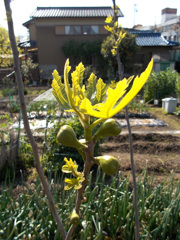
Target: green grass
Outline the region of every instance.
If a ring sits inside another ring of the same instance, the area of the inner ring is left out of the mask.
[[[174,114],[169,114],[164,111],[164,109],[160,108],[149,108],[149,113],[150,113],[155,117],[162,120],[167,123],[170,129],[175,130],[180,130],[180,126],[179,122],[180,124],[179,116],[177,116]]]
[[[133,195],[133,189],[128,178],[123,178],[120,172],[116,177],[110,178],[101,174],[100,169],[95,173],[90,173],[89,184],[86,188],[84,201],[81,206],[81,215],[80,213],[81,223],[77,227],[74,233],[73,239],[85,240],[106,239],[103,237],[107,236],[111,239],[135,239],[134,232],[134,218]],[[47,200],[43,193],[39,180],[30,186],[26,186],[23,181],[22,191],[16,199],[13,194],[13,180],[11,184],[7,177],[3,184],[0,197],[0,239],[61,239],[47,204]],[[140,233],[141,239],[155,239],[164,240],[171,239],[178,240],[180,237],[180,218],[179,214],[180,210],[180,200],[179,198],[180,182],[175,184],[172,177],[172,181],[166,181],[153,188],[153,177],[148,177],[145,170],[144,173],[138,181],[138,185],[140,229]],[[67,231],[69,227],[69,216],[75,205],[76,193],[74,190],[68,192],[63,190],[62,179],[57,174],[51,183],[51,187],[59,214]],[[52,178],[49,175],[49,180]]]

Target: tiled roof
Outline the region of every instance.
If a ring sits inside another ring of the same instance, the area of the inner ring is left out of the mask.
[[[168,41],[161,36],[161,34],[140,34],[136,37],[136,41],[137,45],[142,46],[166,46],[168,45]]]
[[[21,42],[17,45],[21,48],[35,48],[36,46],[36,42],[34,41],[27,41],[23,42]]]
[[[109,15],[113,16],[113,9],[110,7],[37,7],[37,9],[32,13],[30,17],[33,18],[54,17],[106,17]],[[119,8],[118,12],[118,16],[123,18],[123,14]]]
[[[179,44],[177,42],[173,42],[166,40],[162,35],[161,37],[161,33],[155,33],[150,31],[130,30],[128,31],[132,34],[133,34],[137,35],[136,40],[136,44],[139,46],[174,46]]]

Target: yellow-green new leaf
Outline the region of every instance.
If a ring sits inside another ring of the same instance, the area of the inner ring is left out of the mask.
[[[111,111],[117,102],[124,94],[129,84],[130,83],[126,80],[128,79],[124,79],[121,81],[119,81],[115,89],[113,89],[109,87],[107,91],[108,95],[106,102],[96,107],[96,109],[102,111],[101,109],[103,108],[106,109],[107,114]]]
[[[86,98],[88,98],[90,100],[95,92],[96,90],[97,77],[95,77],[97,76],[93,73],[92,72],[88,80],[88,83],[86,91]]]
[[[113,16],[112,18],[112,16],[108,16],[105,21],[107,23],[112,23]]]
[[[75,186],[78,185],[78,182],[76,178],[70,179],[66,178],[64,182],[68,185],[65,185],[64,190],[69,190]]]
[[[64,73],[64,81],[66,92],[68,99],[69,103],[73,109],[75,107],[75,103],[72,97],[72,93],[71,89],[69,85],[68,74],[71,68],[69,65],[69,60],[68,58],[65,64]]]
[[[81,173],[80,172],[77,178],[67,179],[66,177],[65,182],[67,185],[63,188],[66,190],[68,190],[74,187],[75,190],[77,190],[81,188],[82,187],[82,183],[85,179],[83,174]]]
[[[83,83],[83,76],[85,69],[84,65],[81,63],[83,62],[79,63],[79,64],[76,68],[76,72],[75,70],[77,77],[77,81],[80,87],[82,87]]]
[[[72,161],[71,157],[69,161],[68,160],[67,158],[64,158],[64,160],[66,163],[66,164],[62,166],[62,172],[67,173],[72,173],[77,172],[78,166],[76,162],[77,161]]]
[[[118,21],[114,22],[114,28],[117,28],[118,24],[117,22]]]
[[[73,110],[79,117],[80,121],[81,119],[82,121],[81,123],[84,124],[83,122],[83,120],[82,116],[77,107],[78,105],[79,107],[81,100],[80,102],[80,97],[79,93],[82,93],[83,95],[83,90],[78,85],[79,92],[76,92],[76,90],[78,91],[73,85],[72,89],[73,87],[73,93],[69,85],[68,74],[71,68],[69,65],[69,60],[68,58],[65,64],[64,73],[64,79],[66,92],[68,99],[68,101],[72,109],[72,110],[69,110],[72,111]]]
[[[103,99],[106,93],[106,85],[100,77],[98,80],[98,82],[96,86],[96,102],[102,102]]]
[[[107,25],[108,26],[104,26],[104,28],[108,31],[112,33],[114,32],[114,28]]]
[[[134,81],[131,90],[123,97],[129,84],[132,79],[132,77],[128,79],[123,80],[118,83],[115,89],[109,88],[108,89],[108,95],[107,99],[105,103],[100,103],[93,106],[92,106],[91,102],[87,99],[83,100],[80,107],[84,114],[85,114],[99,118],[103,118],[106,119],[111,117],[118,113],[121,110],[134,98],[143,86],[147,80],[151,72],[153,65],[153,60],[151,60],[151,61],[146,69],[140,76],[140,77],[137,76]]]
[[[54,70],[53,74],[52,74],[54,78],[52,82],[52,92],[55,97],[59,103],[60,104],[60,108],[64,110],[66,110],[70,109],[70,105],[69,105],[67,96],[65,91],[65,87],[63,83],[62,85],[61,78],[56,70]]]
[[[116,56],[117,52],[115,49],[111,49],[112,55],[115,56]]]

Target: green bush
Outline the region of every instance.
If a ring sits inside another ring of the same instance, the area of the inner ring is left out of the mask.
[[[17,88],[13,87],[5,87],[2,89],[2,93],[3,97],[8,97],[6,96],[13,95],[11,96],[15,95],[18,95],[18,91]],[[24,90],[24,94],[26,95],[27,94],[27,90],[25,88]]]
[[[40,90],[39,95],[43,94],[43,93],[47,91],[45,90]]]
[[[144,101],[139,99],[138,96],[132,100],[128,105],[128,108],[129,112],[134,113],[143,113],[148,112],[149,107],[147,103],[144,103]]]
[[[166,71],[156,72],[152,72],[145,86],[144,94],[144,98],[145,102],[148,102],[154,99],[158,99],[160,102],[163,98],[170,97],[176,97],[178,94],[178,86],[180,86],[180,78],[179,74],[176,71],[169,69]]]
[[[19,155],[19,166],[26,169],[31,168],[34,164],[34,156],[32,151],[32,147],[29,142],[29,138],[28,140],[27,136],[23,136],[25,137],[21,138],[20,144]]]
[[[9,90],[9,88],[5,87],[7,88],[3,88],[2,91],[2,96],[4,97],[8,96]]]
[[[39,91],[37,90],[33,90],[31,94],[34,95],[38,95]]]
[[[27,95],[28,93],[28,92],[27,88],[24,88],[24,95]]]

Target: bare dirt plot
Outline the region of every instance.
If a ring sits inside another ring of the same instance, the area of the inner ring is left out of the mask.
[[[161,128],[162,133],[155,133],[153,128],[153,132],[143,133],[140,131],[133,134],[133,130],[132,128],[133,146],[134,160],[137,173],[141,173],[146,166],[149,174],[154,174],[155,178],[155,182],[159,182],[165,179],[170,173],[174,173],[175,180],[180,180],[180,134],[171,134],[163,133],[163,129]],[[103,155],[110,155],[114,156],[118,158],[120,162],[120,169],[126,176],[131,170],[130,156],[129,137],[127,133],[126,133],[120,135],[116,137],[107,138],[105,142],[101,146]]]

